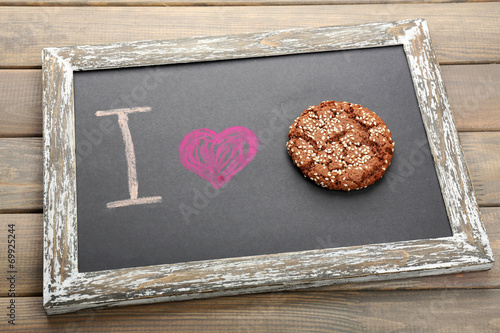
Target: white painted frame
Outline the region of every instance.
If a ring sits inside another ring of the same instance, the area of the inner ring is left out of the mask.
[[[108,45],[47,48],[43,50],[44,178],[44,273],[43,304],[47,314],[57,314],[88,308],[191,299],[338,284],[490,269],[494,259],[482,221],[437,61],[432,47],[427,22],[421,19],[396,22],[291,30],[227,36],[190,38],[177,40],[139,42]],[[403,45],[408,61],[417,97],[453,234],[449,237],[265,255],[80,273],[78,267],[74,109],[73,92],[73,72],[78,71],[269,56],[290,54],[387,46]]]

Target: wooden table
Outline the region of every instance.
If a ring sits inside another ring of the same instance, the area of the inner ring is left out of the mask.
[[[42,172],[41,51],[43,47],[89,44],[263,31],[289,28],[368,23],[421,17],[427,18],[474,186],[494,253],[500,258],[500,2],[477,2],[443,3],[439,0],[416,4],[385,0],[385,4],[376,4],[377,0],[204,0],[138,1],[130,0],[86,1],[67,0],[63,1],[0,0],[0,171],[0,331],[67,331],[71,332],[158,331],[330,332],[334,331],[401,332],[411,331],[434,332],[500,332],[500,265],[495,265],[491,271],[361,284],[334,286],[315,289],[97,310],[47,317],[42,308]],[[15,284],[15,326],[8,323],[9,289],[7,251],[8,227],[15,223],[17,270]]]

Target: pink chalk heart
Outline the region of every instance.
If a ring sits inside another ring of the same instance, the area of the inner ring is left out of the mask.
[[[257,153],[259,142],[257,137],[247,128],[239,126],[235,126],[226,129],[219,133],[209,129],[197,129],[187,134],[179,145],[179,158],[183,166],[211,183],[215,189],[222,187],[236,174],[240,171],[254,158]]]

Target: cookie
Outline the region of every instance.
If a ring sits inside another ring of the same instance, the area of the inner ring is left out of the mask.
[[[391,163],[394,150],[394,143],[390,131],[380,117],[370,110],[359,105],[345,102],[326,101],[317,106],[311,106],[300,115],[290,126],[287,145],[288,152],[296,166],[301,170],[305,177],[309,178],[317,184],[328,189],[349,191],[364,188],[372,184],[382,177]]]

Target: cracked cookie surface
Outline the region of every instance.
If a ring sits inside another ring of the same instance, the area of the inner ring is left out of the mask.
[[[307,177],[319,185],[329,189],[349,191],[364,188],[374,183],[383,176],[391,162],[394,150],[394,142],[390,131],[380,117],[370,110],[359,105],[346,102],[327,101],[315,106],[311,106],[300,115],[292,124],[289,131],[289,140],[286,145],[289,153],[294,163],[302,172]]]

